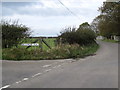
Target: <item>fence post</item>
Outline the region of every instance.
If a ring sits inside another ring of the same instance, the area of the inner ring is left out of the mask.
[[[57,46],[58,44],[57,40],[54,40],[54,45]]]
[[[42,52],[42,38],[40,38],[40,42],[39,46]]]
[[[62,38],[60,38],[60,45],[62,45]]]

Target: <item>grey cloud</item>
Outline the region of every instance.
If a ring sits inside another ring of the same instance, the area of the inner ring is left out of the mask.
[[[67,10],[65,10],[67,9],[63,7],[53,8],[47,8],[49,7],[44,8],[31,8],[32,5],[38,5],[38,4],[42,6],[43,7],[44,7],[44,4],[41,2],[3,2],[3,10],[2,15],[5,16],[9,16],[14,14],[27,15],[37,15],[45,17],[48,16],[46,17],[55,16],[71,16],[72,14]],[[91,12],[94,12],[94,9],[92,8],[85,8],[87,7],[81,8],[77,8],[73,7],[71,8],[70,9],[70,10],[79,16],[79,15],[84,16],[89,16],[95,14]],[[23,8],[26,6],[31,7],[29,8]]]
[[[50,17],[48,16],[65,16],[70,14],[68,13],[67,13],[65,9],[62,9],[58,8],[60,9],[56,8],[38,8],[40,9],[29,10],[31,9],[27,10],[24,10],[26,9],[22,10],[20,8],[19,13],[20,14],[24,14],[35,15],[46,16]]]
[[[25,13],[26,12],[21,11],[20,10],[19,12],[20,8],[24,8],[26,6],[30,6],[34,4],[37,4],[37,2],[2,2],[2,15],[5,16],[13,15],[14,13],[21,14],[23,13],[21,12]],[[38,3],[42,6],[44,5],[42,3]],[[30,13],[28,13],[28,14],[29,14]],[[26,13],[26,14],[27,14],[27,13]]]
[[[2,2],[2,6],[8,8],[14,9],[26,6],[29,6],[33,4],[36,4],[38,2]],[[39,4],[44,5],[42,3]]]
[[[33,15],[48,16],[65,16],[71,14],[67,11],[65,10],[67,9],[61,8],[39,8],[33,9],[32,7],[32,10],[30,6],[34,4],[37,4],[35,3],[31,3],[25,2],[27,3],[23,2],[25,3],[21,2],[20,3],[16,2],[13,2],[15,3],[11,2],[9,3],[3,3],[3,10],[2,8],[3,12],[2,15],[5,16],[7,16],[15,14]],[[30,8],[24,8],[24,6],[28,6],[28,4]],[[40,4],[41,6],[45,6],[41,3]]]

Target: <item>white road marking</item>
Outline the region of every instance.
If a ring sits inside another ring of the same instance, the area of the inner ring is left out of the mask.
[[[35,77],[42,74],[43,73],[38,73],[34,75],[31,77]]]
[[[45,66],[41,66],[45,68],[46,67],[50,67],[52,65],[43,65]]]
[[[2,89],[10,87],[10,85],[7,85],[2,87],[1,86],[0,90],[2,90]]]
[[[57,65],[59,66],[55,66],[52,68],[57,68],[63,65]]]
[[[29,79],[28,78],[25,78],[21,81],[25,81]]]
[[[49,70],[45,70],[45,72],[48,72],[52,70],[53,69],[47,69]]]
[[[17,84],[21,82],[22,81],[18,81],[18,82],[15,83]]]
[[[63,64],[56,66],[52,67],[54,68],[57,68],[65,64],[64,62]]]

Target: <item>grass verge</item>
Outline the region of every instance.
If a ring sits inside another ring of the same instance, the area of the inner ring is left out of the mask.
[[[2,60],[2,49],[0,47],[0,60]]]
[[[95,43],[94,43],[86,46],[79,46],[78,44],[70,45],[63,45],[55,47],[49,50],[46,50],[41,52],[40,49],[33,50],[29,50],[21,48],[4,49],[2,51],[2,59],[5,60],[18,60],[16,61],[21,60],[41,60],[50,59],[48,60],[55,59],[60,59],[75,58],[80,58],[91,55],[95,53],[99,47],[100,46]]]
[[[109,39],[103,39],[105,40],[101,40],[107,42],[116,43],[120,42],[120,41],[113,40]]]

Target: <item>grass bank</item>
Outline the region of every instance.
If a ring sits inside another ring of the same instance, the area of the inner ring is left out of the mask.
[[[80,58],[91,55],[95,53],[99,47],[100,46],[95,43],[94,43],[86,46],[79,46],[78,44],[70,45],[65,45],[67,44],[63,45],[57,46],[51,49],[42,51],[39,49],[33,50],[29,50],[21,48],[3,49],[2,52],[2,59],[5,60],[41,60],[50,59],[48,60],[55,59],[60,59],[75,58]]]
[[[113,40],[109,39],[103,39],[102,41],[114,43],[116,43],[120,42],[120,41]]]

